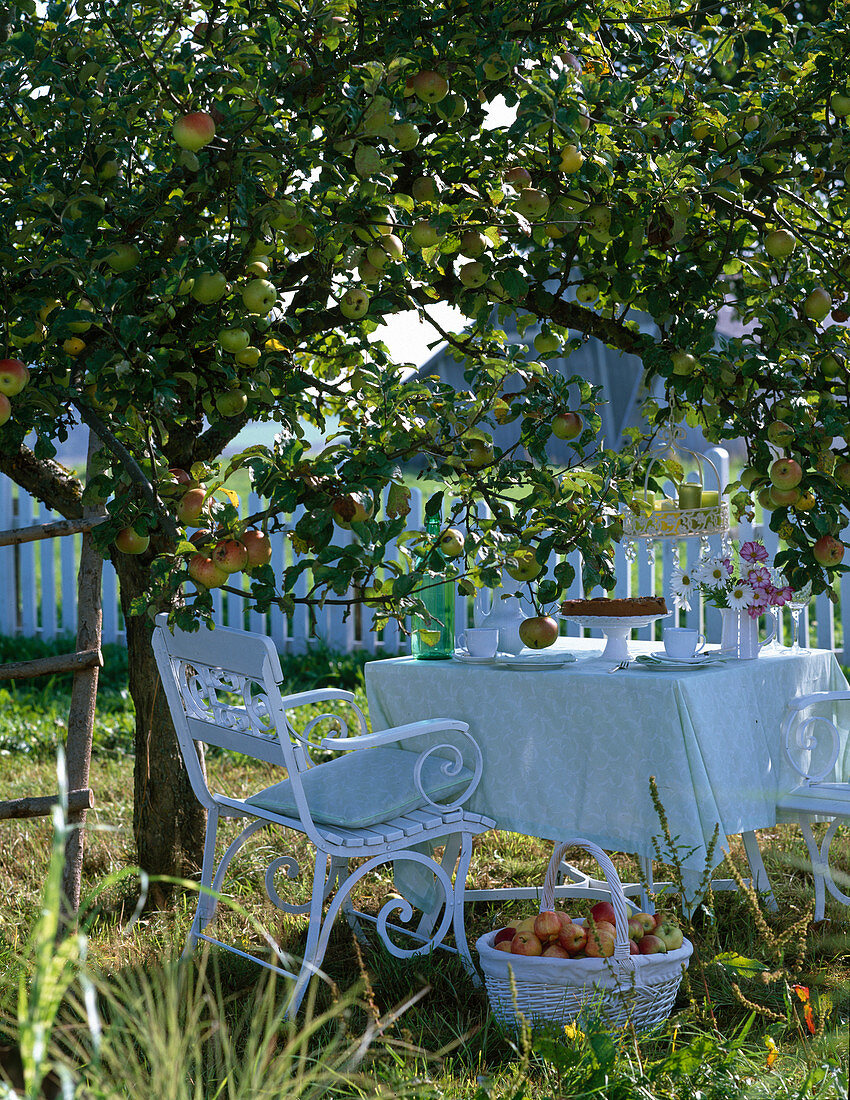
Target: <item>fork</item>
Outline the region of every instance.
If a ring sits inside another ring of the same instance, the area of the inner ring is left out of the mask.
[[[613,668],[608,670],[609,673],[614,673],[621,670],[627,670],[629,667],[632,659],[628,658],[622,661],[616,666]]]

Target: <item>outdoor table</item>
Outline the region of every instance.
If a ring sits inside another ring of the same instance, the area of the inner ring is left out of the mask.
[[[368,662],[365,671],[369,710],[374,730],[439,715],[465,720],[483,751],[483,777],[467,808],[494,818],[499,829],[555,841],[567,835],[581,835],[607,850],[635,853],[650,867],[655,853],[652,838],[662,836],[659,819],[650,796],[649,777],[655,775],[660,798],[686,872],[686,888],[693,889],[705,870],[708,846],[718,823],[721,833],[712,864],[722,861],[726,836],[776,825],[775,795],[798,782],[779,741],[784,707],[794,695],[848,688],[833,651],[817,650],[797,655],[763,655],[753,660],[731,660],[673,671],[654,671],[635,664],[611,675],[612,661],[600,659],[602,640],[563,638],[555,645],[578,656],[576,662],[557,669],[522,671],[452,661],[424,661],[406,657]],[[660,642],[629,642],[632,654],[659,651]],[[849,751],[845,733],[838,761]]]

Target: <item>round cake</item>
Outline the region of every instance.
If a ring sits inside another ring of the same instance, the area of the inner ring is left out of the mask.
[[[561,604],[560,613],[565,616],[624,617],[655,615],[666,615],[668,611],[664,597],[645,596],[626,598],[601,598],[566,600]]]

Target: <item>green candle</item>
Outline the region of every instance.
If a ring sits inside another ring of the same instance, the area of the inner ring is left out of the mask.
[[[703,490],[701,506],[704,507],[715,507],[719,506],[719,491],[709,491]]]
[[[678,490],[678,495],[679,507],[682,509],[694,509],[700,507],[702,499],[702,487],[699,483],[693,482],[684,482],[679,485]]]

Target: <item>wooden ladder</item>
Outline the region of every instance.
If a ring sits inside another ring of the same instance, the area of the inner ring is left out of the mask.
[[[74,672],[65,753],[68,835],[62,886],[64,916],[68,919],[79,907],[83,851],[83,833],[87,810],[93,807],[94,800],[89,781],[92,741],[99,671],[103,664],[101,649],[102,610],[101,597],[102,557],[94,546],[91,531],[104,517],[103,507],[85,507],[82,519],[53,522],[0,532],[0,546],[18,545],[47,538],[83,533],[81,556],[78,576],[76,649],[75,653],[0,665],[0,680],[17,680],[66,671]],[[60,795],[26,797],[0,802],[0,820],[28,818],[50,815]],[[91,474],[93,457],[101,441],[92,433],[89,440],[86,481]]]

